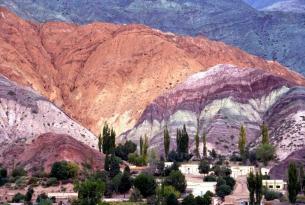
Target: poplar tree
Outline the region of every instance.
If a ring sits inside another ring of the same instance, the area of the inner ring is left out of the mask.
[[[261,126],[262,143],[263,144],[269,144],[269,139],[268,128],[266,124],[265,123],[264,121],[263,124]]]
[[[203,133],[202,139],[203,143],[203,158],[206,158],[207,157],[207,153],[206,140],[206,135],[204,131]]]
[[[164,147],[165,157],[167,160],[169,151],[170,145],[170,138],[169,133],[167,127],[168,126],[165,126],[164,133]]]
[[[247,178],[247,185],[249,192],[249,203],[250,205],[254,205],[255,203],[255,188],[256,180],[255,176],[252,171],[251,171],[248,177]]]
[[[115,132],[113,128],[110,129],[107,123],[105,123],[103,128],[102,139],[98,140],[100,141],[98,142],[102,144],[103,153],[106,154],[110,154],[114,152],[115,146],[115,136],[116,136]]]
[[[258,172],[260,173],[256,172],[256,178],[255,182],[256,181],[255,185],[256,197],[256,204],[259,205],[261,203],[263,191],[262,178],[262,176],[260,172]]]
[[[100,153],[102,150],[102,140],[103,142],[101,134],[99,134],[98,139],[98,148]]]
[[[199,147],[200,139],[199,141],[199,136],[198,132],[196,132],[195,139],[195,147],[196,145],[195,153],[197,158],[200,159]]]
[[[246,131],[243,125],[242,125],[240,129],[240,132],[238,145],[241,157],[244,159],[245,158],[245,154],[246,150],[245,151],[246,141]]]
[[[288,171],[288,184],[287,182],[288,195],[289,201],[294,204],[295,204],[297,197],[297,195],[300,189],[300,185],[298,177],[298,173],[296,164],[293,162],[289,164]]]
[[[146,161],[147,160],[148,148],[149,148],[148,139],[147,135],[146,134],[144,138],[143,149],[143,157],[145,160]]]
[[[140,154],[142,157],[143,153],[143,144],[144,144],[142,136],[140,138]]]

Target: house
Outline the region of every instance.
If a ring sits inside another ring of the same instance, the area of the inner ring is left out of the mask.
[[[180,165],[179,169],[183,174],[188,175],[201,175],[199,171],[199,167],[198,163],[187,163],[185,164],[181,164],[181,167]]]
[[[234,178],[236,178],[242,176],[247,176],[251,173],[249,172],[253,172],[254,174],[255,170],[255,167],[253,166],[232,166],[231,168],[232,174],[230,175]]]
[[[215,193],[216,186],[217,182],[199,182],[187,181],[187,186],[186,190],[191,193],[196,197],[197,196],[202,196],[208,191]]]
[[[281,180],[263,180],[263,186],[271,190],[280,192],[284,192],[286,188],[287,184],[285,181]]]
[[[261,174],[264,175],[269,175],[270,169],[268,168],[262,167],[261,170]]]

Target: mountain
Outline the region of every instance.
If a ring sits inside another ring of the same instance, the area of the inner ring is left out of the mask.
[[[169,33],[165,33],[140,25],[121,25],[101,23],[96,23],[85,25],[81,25],[53,22],[42,24],[36,24],[23,20],[2,7],[0,11],[0,72],[11,80],[21,84],[30,86],[49,99],[62,109],[71,117],[98,134],[102,125],[106,121],[113,125],[118,134],[132,128],[139,118],[146,106],[157,97],[180,82],[184,81],[186,77],[201,70],[205,70],[217,64],[234,64],[240,67],[257,67],[293,81],[301,85],[305,84],[304,78],[298,74],[290,71],[276,62],[270,62],[248,54],[238,49],[219,42],[212,41],[202,37],[193,37],[180,36]]]
[[[245,2],[249,4],[253,7],[260,10],[265,11],[277,11],[284,12],[301,13],[305,13],[305,0],[266,0],[245,0]]]
[[[256,145],[260,143],[260,125],[264,122],[268,123],[270,134],[270,140],[277,148],[277,155],[280,160],[285,159],[290,153],[299,149],[304,148],[305,106],[305,87],[299,86],[294,82],[285,78],[278,76],[260,69],[252,68],[242,69],[232,65],[218,65],[205,71],[196,73],[192,75],[174,88],[169,90],[164,94],[156,98],[145,110],[134,128],[121,135],[122,139],[131,139],[135,141],[139,140],[140,136],[147,134],[149,137],[151,147],[162,151],[163,147],[163,131],[165,126],[168,127],[171,138],[172,149],[175,147],[176,130],[185,124],[190,137],[190,144],[193,151],[194,147],[194,137],[197,130],[201,136],[204,131],[207,137],[207,146],[209,150],[214,149],[219,153],[223,155],[233,154],[234,152],[238,152],[238,143],[240,126],[243,124],[247,130],[247,143]]]
[[[139,0],[106,0],[102,1],[96,0],[79,0],[69,1],[61,0],[55,1],[39,0],[41,1],[31,0],[22,1],[16,0],[0,0],[0,4],[11,9],[19,15],[25,18],[42,22],[53,20],[70,22],[82,24],[99,21],[114,23],[127,23],[125,24],[137,23],[144,24],[167,32],[167,31],[185,35],[204,35],[211,39],[222,41],[240,48],[252,54],[271,60],[275,60],[305,75],[304,64],[305,66],[305,53],[302,51],[305,46],[305,26],[304,22],[305,14],[292,12],[271,12],[259,11],[253,8],[242,0],[206,0],[202,1],[196,0],[149,0],[145,1]],[[261,6],[271,5],[275,1],[250,1],[254,4]],[[294,3],[298,8],[302,8],[304,4]]]
[[[97,149],[97,138],[88,130],[70,118],[60,109],[36,92],[29,88],[21,86],[0,75],[0,112],[1,116],[0,123],[0,163],[5,164],[9,168],[19,164],[19,162],[23,165],[28,165],[27,169],[33,169],[37,163],[42,166],[47,167],[51,165],[55,158],[63,160],[73,159],[80,155],[94,156],[92,162],[97,162],[98,157],[94,149]],[[74,156],[68,156],[63,153],[72,151],[76,149],[81,150],[84,152]],[[84,157],[77,161],[87,162]],[[54,154],[53,158],[46,157],[52,153]],[[25,159],[28,157],[32,157],[37,160]],[[36,164],[32,164],[33,160]],[[62,144],[58,145],[59,141]]]

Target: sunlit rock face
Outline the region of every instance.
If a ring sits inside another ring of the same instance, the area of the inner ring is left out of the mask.
[[[243,0],[247,3],[253,7],[260,10],[265,11],[288,12],[295,13],[305,13],[305,1],[303,0]]]
[[[71,136],[78,141],[82,142],[92,148],[97,148],[97,139],[90,131],[71,119],[60,109],[36,92],[26,87],[19,86],[1,75],[0,76],[0,116],[1,114],[0,123],[0,156],[6,147],[10,147],[14,144],[23,143],[27,144],[30,143],[40,135],[46,133],[66,134]]]
[[[305,56],[303,49],[305,45],[304,13],[297,13],[289,11],[294,8],[300,10],[304,4],[301,0],[290,3],[286,1],[272,0],[247,0],[258,4],[261,7],[271,6],[277,12],[272,12],[260,11],[252,7],[242,0],[206,0],[202,1],[196,0],[107,0],[89,0],[91,1],[77,0],[70,1],[62,0],[55,1],[45,0],[28,0],[24,1],[18,0],[1,0],[0,4],[9,8],[18,14],[26,18],[42,22],[51,21],[63,21],[83,24],[99,21],[115,23],[138,23],[143,24],[168,32],[172,32],[187,35],[204,35],[211,39],[219,40],[238,47],[248,52],[270,60],[276,60],[287,66],[304,74]],[[277,10],[287,9],[288,12],[278,12]],[[278,6],[272,4],[279,3]]]
[[[280,112],[284,112],[277,103],[284,102],[284,96],[294,96],[292,88],[296,85],[293,82],[258,69],[251,68],[243,69],[230,65],[218,65],[205,72],[200,72],[191,76],[185,81],[163,95],[157,98],[147,107],[134,129],[131,130],[122,135],[123,138],[137,140],[146,133],[150,138],[152,147],[163,150],[163,128],[167,125],[171,135],[173,149],[175,147],[176,128],[181,128],[185,124],[191,139],[191,147],[194,148],[194,135],[198,129],[200,136],[203,132],[207,132],[208,149],[216,148],[220,154],[231,154],[237,150],[238,139],[240,126],[244,124],[247,130],[248,143],[253,142],[259,138],[260,134],[260,126],[264,120],[271,124],[272,135],[272,139],[279,137],[276,131],[273,131],[273,126],[280,127],[271,120],[274,118],[278,120],[288,120],[288,116],[284,114],[280,115]],[[280,116],[276,117],[267,114],[274,112]],[[304,102],[305,98],[302,96],[298,99]],[[302,111],[302,107],[295,109]],[[290,109],[294,109],[293,104]]]

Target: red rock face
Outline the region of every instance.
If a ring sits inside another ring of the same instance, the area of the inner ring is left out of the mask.
[[[103,169],[103,163],[102,154],[86,145],[76,140],[68,135],[63,135],[51,133],[46,133],[33,140],[32,143],[26,144],[23,143],[15,144],[8,148],[4,152],[3,159],[0,159],[4,166],[11,169],[15,166],[20,166],[24,167],[31,172],[38,170],[42,167],[48,172],[54,162],[64,160],[68,161],[72,161],[76,163],[81,167],[86,164],[91,165],[93,169]]]
[[[80,26],[71,24],[61,23],[34,24],[23,20],[1,7],[0,12],[0,72],[12,80],[24,84],[29,85],[53,101],[67,112],[72,117],[91,129],[96,133],[105,120],[114,125],[118,133],[133,127],[148,104],[155,98],[185,79],[189,75],[217,64],[234,64],[241,68],[248,67],[257,67],[295,82],[304,85],[304,79],[296,73],[291,72],[275,62],[269,62],[246,53],[238,49],[201,37],[194,38],[178,36],[157,31],[141,25],[120,25],[97,23]]]

